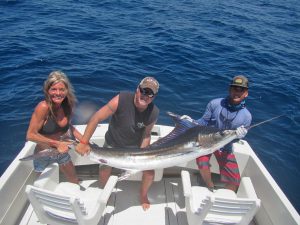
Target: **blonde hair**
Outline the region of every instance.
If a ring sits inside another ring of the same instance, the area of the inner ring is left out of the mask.
[[[54,71],[49,74],[48,78],[44,83],[43,92],[44,90],[45,99],[50,109],[50,116],[54,117],[55,118],[56,117],[54,113],[54,108],[53,102],[52,102],[48,92],[52,85],[57,84],[55,83],[61,82],[65,84],[66,90],[67,93],[65,98],[62,103],[62,105],[64,112],[67,117],[70,117],[73,111],[74,106],[75,108],[75,104],[77,101],[76,96],[75,96],[73,87],[71,83],[67,77],[66,74],[61,71]]]

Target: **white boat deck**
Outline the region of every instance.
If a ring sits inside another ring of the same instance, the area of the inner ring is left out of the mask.
[[[168,225],[187,225],[187,221],[185,213],[184,198],[182,194],[182,190],[181,179],[175,178],[166,178],[159,182],[154,183],[149,192],[149,199],[152,204],[150,208],[146,211],[143,210],[139,201],[139,192],[140,182],[134,181],[124,181],[117,184],[116,192],[111,196],[106,213],[100,224],[105,224],[109,225],[118,224],[129,225],[136,224],[151,225],[155,220],[155,224]]]

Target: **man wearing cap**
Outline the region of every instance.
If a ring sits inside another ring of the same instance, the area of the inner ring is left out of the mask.
[[[152,77],[145,77],[138,86],[135,93],[127,92],[121,92],[110,100],[106,105],[101,108],[93,115],[88,123],[80,143],[77,145],[76,150],[79,154],[84,155],[90,151],[89,141],[97,126],[97,124],[111,116],[108,129],[105,135],[105,142],[104,146],[109,147],[135,147],[146,148],[150,143],[151,131],[157,120],[159,112],[159,108],[152,102],[158,93],[159,85],[158,81]],[[142,185],[140,191],[140,201],[144,210],[148,209],[150,205],[147,195],[149,189],[153,181],[154,176],[154,172],[152,169],[147,171],[143,171]],[[100,186],[105,186],[113,168],[106,166],[101,166],[100,163],[99,176]]]
[[[231,129],[237,129],[238,138],[243,138],[247,133],[246,127],[250,126],[252,118],[251,114],[246,107],[245,100],[248,95],[248,80],[244,75],[234,76],[229,87],[229,95],[225,98],[220,98],[214,99],[208,103],[204,116],[195,122],[205,126],[214,126],[221,130]],[[232,142],[221,149],[214,152],[216,158],[220,169],[221,181],[225,183],[225,187],[234,191],[236,191],[240,183],[240,175],[236,159],[234,154],[232,151]],[[205,183],[210,190],[214,190],[214,184],[212,180],[209,161],[211,156],[211,154],[197,158],[196,161],[201,175]],[[183,119],[191,120],[188,116],[182,116]]]

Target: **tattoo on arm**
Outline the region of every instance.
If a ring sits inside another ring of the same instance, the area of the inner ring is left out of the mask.
[[[114,113],[114,112],[113,108],[108,104],[110,103],[106,104],[107,107]]]

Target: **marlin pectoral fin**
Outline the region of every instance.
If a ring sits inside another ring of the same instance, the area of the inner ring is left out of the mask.
[[[137,173],[141,171],[138,170],[127,170],[119,176],[118,181],[124,180],[131,176],[132,175],[136,174]]]
[[[22,161],[26,161],[33,160],[35,158],[34,155],[35,154],[31,155],[30,155],[26,157],[24,157],[18,160]]]

